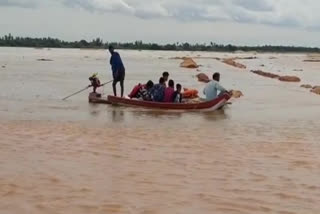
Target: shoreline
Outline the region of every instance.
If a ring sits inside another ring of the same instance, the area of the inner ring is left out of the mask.
[[[186,52],[190,52],[211,53],[217,53],[224,54],[222,53],[231,54],[240,54],[238,55],[245,54],[290,54],[288,55],[295,54],[319,54],[320,56],[320,52],[315,52],[309,51],[311,52],[305,51],[282,51],[284,52],[276,51],[217,51],[197,50],[164,50],[158,49],[160,50],[140,49],[121,48],[117,48],[117,50],[131,51],[135,51],[142,52],[140,51],[161,52],[179,52],[177,53]],[[109,49],[105,48],[85,48],[65,47],[38,47],[18,46],[0,46],[0,48],[22,48],[39,50],[43,50],[48,49],[46,50],[56,49],[60,50],[62,49],[71,50],[75,50],[90,51],[90,50],[94,51],[98,50],[102,51],[106,51]],[[197,56],[192,57],[192,56],[189,57],[196,58]]]

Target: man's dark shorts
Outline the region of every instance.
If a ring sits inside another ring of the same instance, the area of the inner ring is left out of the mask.
[[[123,69],[119,70],[116,74],[113,75],[114,81],[115,82],[120,82],[125,80],[125,69]]]

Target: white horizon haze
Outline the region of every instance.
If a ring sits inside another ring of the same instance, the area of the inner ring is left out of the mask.
[[[52,37],[70,41],[85,39],[90,40],[99,37],[105,41],[120,42],[130,42],[138,40],[162,44],[179,42],[200,43],[207,43],[214,42],[220,44],[249,45],[279,45],[319,47],[320,25],[320,1],[312,0],[196,0],[189,1],[181,0],[0,0],[0,36],[11,33],[13,36]]]

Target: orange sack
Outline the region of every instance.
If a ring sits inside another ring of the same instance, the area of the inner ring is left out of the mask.
[[[183,98],[188,99],[198,98],[199,97],[198,94],[198,90],[194,89],[190,89],[184,88],[184,92],[182,94]]]

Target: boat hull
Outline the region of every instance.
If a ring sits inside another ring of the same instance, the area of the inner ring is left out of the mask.
[[[100,104],[111,104],[113,103],[109,102],[107,98],[102,98],[101,95],[94,93],[90,93],[89,96],[89,103]]]
[[[216,110],[222,108],[227,102],[230,98],[229,94],[224,94],[216,99],[208,102],[194,103],[171,103],[153,102],[136,100],[130,99],[111,96],[108,96],[108,99],[107,99],[109,103],[114,104],[126,106],[140,107],[152,109],[176,110]]]

